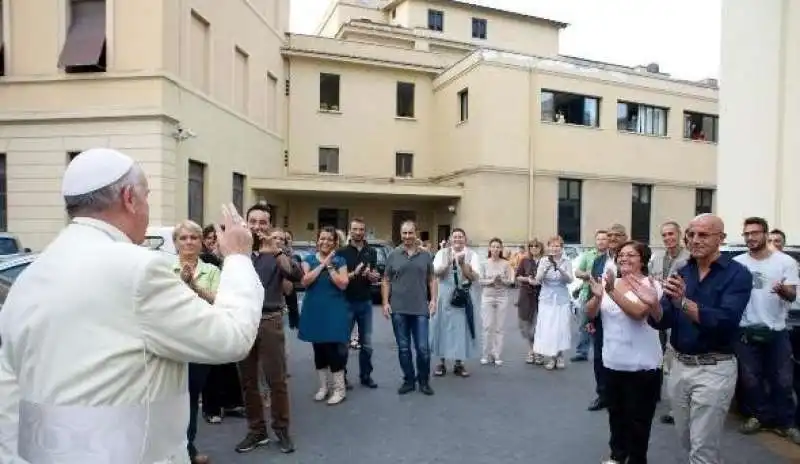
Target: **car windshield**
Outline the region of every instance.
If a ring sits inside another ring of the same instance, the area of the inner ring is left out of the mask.
[[[165,241],[163,237],[157,236],[147,236],[142,244],[142,246],[149,248],[153,250],[159,250],[164,245]]]
[[[0,237],[0,255],[13,254],[20,253],[21,251],[19,247],[16,239],[12,237]]]

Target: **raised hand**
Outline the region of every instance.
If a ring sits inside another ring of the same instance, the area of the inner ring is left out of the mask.
[[[232,204],[222,206],[222,219],[221,224],[224,228],[219,224],[215,224],[216,235],[220,253],[224,257],[237,254],[249,255],[252,251],[253,241],[252,234],[248,227],[246,222]]]

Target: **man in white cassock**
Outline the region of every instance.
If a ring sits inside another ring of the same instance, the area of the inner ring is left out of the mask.
[[[255,339],[265,294],[249,257],[252,245],[251,235],[235,208],[223,208],[224,231],[217,230],[220,249],[226,258],[213,306],[202,299],[172,271],[175,260],[141,246],[149,220],[148,184],[140,166],[124,154],[108,149],[92,149],[79,154],[68,166],[63,179],[62,191],[71,222],[17,279],[0,314],[0,464],[135,464],[188,463],[186,436],[189,413],[187,362],[215,364],[239,361],[247,355]]]

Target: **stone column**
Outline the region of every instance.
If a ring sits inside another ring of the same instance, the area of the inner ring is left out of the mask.
[[[772,227],[778,227],[787,232],[789,244],[800,244],[800,2],[793,0],[736,0],[722,2],[722,51],[720,85],[720,135],[717,176],[717,210],[725,221],[730,243],[741,243],[741,222],[747,216],[763,216]]]

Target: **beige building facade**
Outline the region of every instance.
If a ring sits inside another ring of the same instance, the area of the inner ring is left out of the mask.
[[[142,160],[151,179],[154,224],[170,224],[186,216],[206,222],[216,219],[216,205],[232,198],[243,205],[262,198],[272,205],[275,224],[290,228],[298,239],[311,239],[321,224],[345,227],[352,217],[365,217],[372,238],[392,240],[402,219],[416,219],[424,239],[439,240],[455,227],[464,227],[475,244],[500,235],[508,244],[559,233],[569,242],[591,243],[594,230],[618,222],[628,226],[637,237],[658,242],[658,225],[667,220],[684,221],[715,206],[717,125],[717,83],[674,80],[654,67],[629,68],[559,55],[557,38],[565,23],[446,0],[332,0],[316,35],[286,34],[288,0],[230,0],[224,10],[213,0],[59,0],[55,11],[51,0],[1,1],[4,73],[0,85],[0,145],[7,181],[5,226],[34,248],[41,248],[64,223],[58,182],[71,152],[100,144],[121,149]],[[74,57],[69,45],[76,2],[89,13],[75,24],[88,24],[103,4],[103,44],[90,56],[104,59],[103,69]]]

